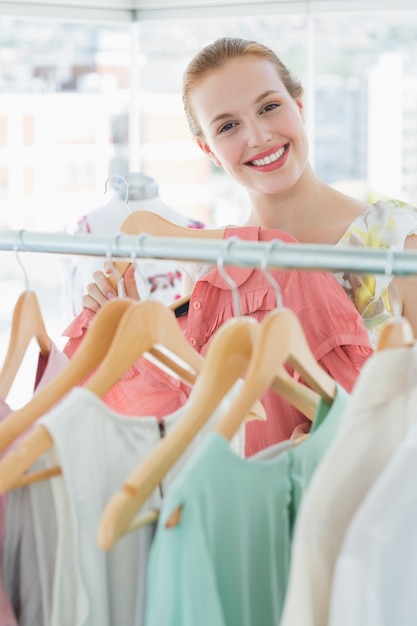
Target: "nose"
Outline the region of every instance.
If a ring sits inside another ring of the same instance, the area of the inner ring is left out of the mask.
[[[263,145],[272,139],[272,133],[267,124],[259,119],[257,119],[247,123],[247,143],[248,147],[253,148],[258,147]]]

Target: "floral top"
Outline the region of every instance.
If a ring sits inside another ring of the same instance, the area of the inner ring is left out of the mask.
[[[336,246],[352,246],[368,248],[388,249],[392,248],[403,249],[406,237],[412,234],[417,234],[417,208],[403,202],[391,199],[377,202],[369,206],[352,223]],[[385,321],[391,316],[391,312],[388,294],[388,287],[393,277],[386,274],[359,274],[352,272],[334,272],[335,277],[348,294],[363,318],[371,340],[374,346]]]

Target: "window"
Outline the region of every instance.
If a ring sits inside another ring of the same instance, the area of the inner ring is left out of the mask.
[[[126,116],[129,109],[130,41],[130,25],[114,27],[67,23],[54,20],[16,19],[2,17],[0,21],[0,170],[7,173],[1,179],[0,212],[9,228],[33,228],[40,230],[62,229],[97,202],[101,202],[105,182],[111,171],[125,171],[128,166],[128,134],[126,130]]]
[[[240,221],[249,207],[245,192],[208,161],[192,141],[184,117],[180,93],[183,69],[193,54],[205,44],[225,34],[257,39],[272,47],[284,61],[303,80],[312,161],[319,176],[332,185],[365,199],[391,195],[417,204],[417,71],[417,46],[414,35],[417,29],[417,11],[275,14],[252,16],[145,20],[134,26],[127,24],[106,25],[4,17],[0,17],[0,162],[1,180],[0,213],[10,228],[27,227],[26,214],[37,229],[61,228],[103,201],[102,194],[107,177],[141,169],[156,179],[165,202],[192,217],[214,224]]]

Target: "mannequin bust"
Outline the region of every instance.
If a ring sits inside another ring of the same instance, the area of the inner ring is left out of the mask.
[[[158,184],[153,178],[140,172],[129,172],[123,175],[113,175],[106,181],[105,192],[111,183],[112,196],[105,204],[80,217],[73,232],[95,235],[116,235],[122,223],[130,213],[142,210],[153,212],[178,225],[193,228],[205,228],[201,222],[193,220],[169,207],[160,197]],[[169,305],[183,295],[183,271],[175,263],[167,261],[137,260],[136,280],[139,292],[144,298],[150,297]],[[91,282],[94,271],[103,269],[103,259],[96,257],[74,257],[66,261],[65,274],[64,314],[69,316],[69,322],[82,311],[82,297],[85,293],[87,285]]]

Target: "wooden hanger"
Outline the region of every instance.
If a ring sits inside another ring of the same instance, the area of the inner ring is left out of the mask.
[[[196,229],[177,225],[169,221],[155,213],[147,211],[135,211],[125,219],[120,228],[120,232],[129,235],[136,235],[147,234],[152,236],[185,238],[187,237],[205,239],[224,239],[224,229]],[[114,261],[113,263],[120,276],[123,276],[130,263],[125,261]],[[115,277],[111,275],[110,280],[114,287],[116,283]],[[174,309],[176,303],[172,304]]]
[[[57,377],[41,390],[35,393],[31,400],[22,408],[12,413],[0,423],[0,452],[4,451],[13,441],[22,435],[36,420],[47,412],[58,402],[75,386],[81,383],[100,363],[110,345],[120,319],[129,307],[133,306],[134,301],[123,299],[110,301],[99,311],[89,327],[82,343],[67,366]],[[22,440],[15,450],[6,455],[0,463],[0,491],[4,492],[10,489],[48,478],[61,472],[59,467],[23,474],[51,445],[52,440],[47,430],[39,425],[27,438]],[[28,451],[25,451],[26,442],[29,442]]]
[[[376,350],[378,351],[393,348],[412,347],[415,343],[414,334],[410,323],[406,317],[401,316],[390,318],[382,329],[378,338]]]
[[[267,339],[267,327],[272,326],[272,318],[264,329],[252,318],[241,317],[229,320],[217,331],[207,350],[205,366],[187,401],[187,410],[179,424],[140,465],[127,479],[121,490],[110,499],[103,513],[98,530],[98,546],[109,550],[120,537],[146,523],[145,519],[138,521],[134,517],[204,424],[235,381],[246,373],[248,364],[253,362],[250,372],[256,368],[254,357],[259,361]],[[306,343],[299,342],[297,352],[294,338],[294,348],[288,360],[294,363],[299,361],[295,357],[306,360],[301,372],[315,386],[316,392],[292,379],[286,370],[273,357],[276,351],[276,345],[267,342],[267,357],[262,366],[262,377],[273,379],[273,388],[280,392],[300,410],[312,417],[315,413],[318,401],[317,390],[327,399],[334,398],[335,383],[316,362]],[[275,321],[275,336],[269,335],[270,341],[282,340],[281,334],[300,330],[301,326],[296,327],[297,317],[294,322],[281,327],[279,332]],[[239,414],[240,425],[262,393],[259,388],[251,393],[253,401],[245,412]],[[288,321],[290,316],[280,310],[280,316]],[[150,519],[154,520],[158,516],[154,511]],[[276,366],[271,377],[270,365]],[[263,389],[269,386],[262,383]],[[243,386],[247,385],[246,379]]]
[[[100,366],[84,386],[88,390],[101,398],[139,358],[143,356],[193,388],[191,397],[197,384],[202,393],[206,396],[205,383],[199,383],[200,378],[207,369],[206,359],[191,346],[186,339],[171,310],[159,302],[147,300],[135,304],[122,319],[110,348]],[[265,411],[260,403],[254,402],[244,419],[266,419]],[[244,327],[254,322],[253,318],[242,318]],[[223,396],[218,394],[214,400],[215,404],[212,413]],[[189,440],[185,439],[183,443],[187,446]]]
[[[172,310],[157,301],[147,300],[136,302],[123,318],[118,328],[110,349],[107,353],[103,361],[85,387],[100,397],[140,358],[144,356],[170,370],[171,374],[177,375],[182,381],[192,386],[204,363],[204,359],[186,340]]]
[[[36,392],[29,402],[21,408],[13,412],[0,423],[0,452],[4,451],[14,440],[25,432],[35,421],[49,410],[69,391],[76,385],[82,382],[100,363],[104,357],[109,347],[121,317],[129,307],[133,305],[133,301],[126,300],[113,300],[107,303],[96,315],[86,333],[82,343],[67,366],[59,375],[40,391]]]
[[[19,297],[14,308],[13,313],[11,332],[9,343],[4,363],[0,373],[0,397],[6,399],[24,357],[27,349],[32,339],[36,339],[40,351],[43,356],[47,356],[50,352],[51,348],[51,340],[47,332],[42,315],[38,299],[34,291],[29,290],[25,290]]]
[[[288,308],[281,307],[270,312],[263,321],[259,338],[252,356],[242,389],[228,412],[214,428],[230,441],[242,423],[242,415],[245,415],[245,405],[254,403],[252,398],[259,398],[270,386],[313,420],[319,397],[330,404],[335,398],[337,386],[335,381],[320,365],[314,357],[307,342],[304,332],[296,314]],[[296,370],[311,389],[289,377],[287,371],[285,376],[281,375],[286,362]]]
[[[382,329],[378,338],[376,349],[378,351],[393,348],[411,347],[415,344],[415,340],[413,330],[409,321],[402,313],[402,308],[398,296],[395,283],[391,281],[389,292],[390,304],[392,315],[385,324]],[[390,250],[391,254],[388,258],[389,266],[393,263],[391,258],[394,251]],[[387,275],[389,276],[393,273],[388,268]]]
[[[104,549],[110,549],[117,539],[139,526],[134,518],[142,506],[206,421],[234,381],[243,375],[250,358],[253,363],[250,372],[257,369],[266,348],[261,378],[252,382],[250,387],[253,399],[248,408],[239,413],[240,425],[252,406],[261,396],[270,381],[274,389],[283,395],[295,406],[312,419],[315,414],[319,398],[318,393],[329,402],[335,397],[336,383],[320,366],[312,355],[297,317],[290,311],[281,307],[271,314],[261,330],[253,318],[238,317],[231,320],[218,330],[207,351],[205,367],[187,402],[187,412],[176,428],[127,479],[121,490],[114,495],[104,510],[98,532],[98,545]],[[295,366],[312,389],[292,379],[283,366],[286,361]],[[276,359],[276,345],[280,344],[284,335],[285,352],[279,351],[280,359]],[[262,341],[256,342],[257,334],[262,332]],[[257,347],[255,351],[256,359],[252,354],[255,343]]]
[[[4,448],[20,434],[78,382],[94,371],[84,387],[100,397],[145,353],[191,386],[204,362],[204,358],[186,341],[172,311],[159,302],[153,301],[134,302],[126,300],[112,300],[100,310],[90,327],[83,342],[66,368],[59,377],[32,399],[26,407],[10,416],[0,426],[0,440]],[[47,429],[39,425],[0,462],[0,493],[5,492],[16,484],[22,485],[23,473],[54,444]],[[109,332],[110,322],[114,332]]]
[[[135,211],[126,217],[121,226],[120,231],[126,234],[137,235],[144,233],[152,236],[175,237],[181,238],[183,237],[223,239],[224,235],[224,229],[197,229],[178,225],[162,217],[158,214],[148,211]]]
[[[262,323],[258,339],[251,358],[243,386],[227,413],[213,429],[218,432],[227,439],[231,440],[242,423],[242,415],[245,415],[246,407],[251,405],[255,399],[260,397],[269,386],[297,407],[305,406],[309,410],[317,407],[319,396],[329,403],[334,400],[337,388],[334,379],[323,370],[312,354],[297,316],[289,309],[281,307],[270,312]],[[290,378],[286,371],[283,377],[283,366],[287,361],[313,389],[310,389]],[[181,505],[172,514],[166,524],[169,528],[175,527],[181,519]]]
[[[7,423],[0,424],[0,438],[4,448],[43,414],[72,387],[94,371],[84,387],[100,397],[142,356],[146,356],[191,386],[204,365],[204,359],[185,339],[172,311],[161,303],[154,301],[135,302],[125,299],[108,302],[99,312],[90,327],[83,342],[63,373],[40,392],[21,410],[7,418]],[[11,452],[0,462],[0,492],[35,481],[32,474],[24,475],[25,471],[52,446],[53,441],[47,429],[39,425]],[[255,407],[250,418],[262,419],[264,412]],[[48,472],[40,471],[39,479],[50,476]]]
[[[255,342],[261,327],[253,317],[239,317],[228,320],[217,330],[208,347],[203,368],[189,396],[183,416],[175,428],[130,475],[122,487],[108,502],[101,518],[98,531],[98,545],[104,549],[110,549],[119,538],[131,530],[131,524],[136,514],[171,468],[180,457],[234,384],[245,372]]]

